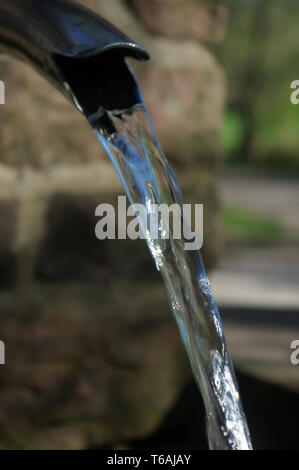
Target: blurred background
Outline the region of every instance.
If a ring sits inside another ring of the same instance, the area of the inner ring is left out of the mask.
[[[6,365],[0,367],[0,449],[206,448],[203,407],[199,393],[195,387],[175,322],[171,315],[162,282],[142,241],[98,241],[94,236],[96,206],[102,202],[115,202],[123,191],[111,165],[83,117],[55,90],[26,65],[5,56],[0,56],[0,79],[6,84],[6,104],[0,106],[0,337],[6,346]],[[204,255],[234,361],[255,448],[281,449],[298,447],[297,426],[299,419],[299,367],[291,364],[291,342],[299,338],[299,217],[299,106],[290,104],[291,82],[299,79],[297,55],[299,6],[294,0],[102,0],[84,0],[84,4],[93,8],[149,50],[152,58],[148,63],[132,63],[163,148],[181,183],[186,202],[204,203]]]

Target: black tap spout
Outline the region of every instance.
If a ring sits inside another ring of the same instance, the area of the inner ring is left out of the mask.
[[[129,56],[141,60],[146,60],[150,57],[144,49],[100,16],[89,9],[71,0],[0,0],[0,51],[9,53],[22,59],[34,66],[38,71],[60,89],[75,105],[82,112],[91,120],[106,110],[119,112],[137,105],[141,100],[137,84],[125,61],[125,57]]]

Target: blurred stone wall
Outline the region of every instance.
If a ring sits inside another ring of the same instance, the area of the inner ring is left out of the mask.
[[[0,107],[0,336],[6,345],[6,365],[0,368],[0,448],[49,448],[78,449],[103,446],[117,446],[132,439],[141,439],[157,428],[190,377],[190,372],[175,323],[171,316],[162,283],[142,241],[97,241],[94,234],[96,206],[102,202],[114,202],[123,191],[111,165],[84,118],[55,90],[26,65],[3,56],[0,60],[0,79],[6,82],[6,104]],[[223,106],[223,73],[215,57],[215,48],[221,43],[225,26],[226,12],[221,2],[206,0],[127,0],[85,0],[85,4],[94,8],[150,51],[153,60],[147,63],[134,63],[146,103],[152,115],[162,145],[176,171],[188,201],[205,202],[205,258],[209,267],[214,262],[219,245],[217,235],[217,201],[215,177],[220,156],[219,135]]]

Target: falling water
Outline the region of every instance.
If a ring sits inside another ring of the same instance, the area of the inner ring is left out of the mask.
[[[199,251],[185,251],[183,238],[179,240],[171,236],[167,240],[162,237],[153,238],[150,231],[146,230],[144,221],[138,220],[144,229],[148,246],[167,289],[170,305],[178,325],[183,342],[187,351],[195,379],[201,391],[205,404],[209,445],[211,449],[251,449],[250,438],[228,349],[226,344],[221,321]],[[156,204],[183,204],[181,192],[173,172],[159,145],[148,113],[143,105],[139,104],[129,111],[121,114],[106,112],[112,124],[109,133],[94,122],[93,127],[100,142],[109,156],[121,180],[131,204],[143,204],[149,211]],[[159,223],[159,232],[164,231],[163,219]]]

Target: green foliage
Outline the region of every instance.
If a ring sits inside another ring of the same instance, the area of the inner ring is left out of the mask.
[[[297,168],[299,164],[299,107],[290,103],[290,82],[299,79],[299,66],[298,55],[299,33],[298,23],[299,11],[299,3],[292,0],[260,0],[255,2],[247,0],[230,0],[230,20],[223,58],[228,78],[228,112],[224,123],[223,138],[226,154],[230,160],[234,160],[236,153],[245,161],[263,165],[267,162],[277,168],[287,166]]]
[[[227,155],[232,155],[236,154],[241,145],[244,136],[245,124],[242,115],[236,111],[231,110],[227,110],[224,116],[224,121],[222,131],[222,142],[224,150]]]
[[[276,243],[283,240],[285,235],[285,229],[280,223],[275,220],[267,218],[255,213],[233,207],[224,207],[221,214],[223,227],[228,238],[236,242],[247,244],[263,244]]]

